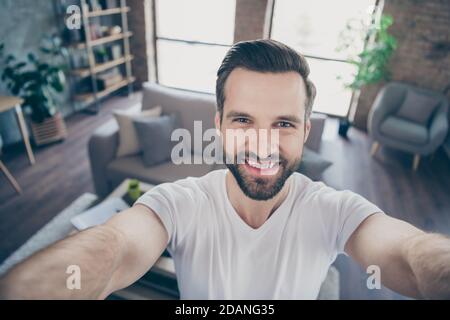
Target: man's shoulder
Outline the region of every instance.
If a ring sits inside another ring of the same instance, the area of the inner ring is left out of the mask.
[[[296,172],[295,171],[292,175],[294,184],[296,189],[296,191],[300,196],[300,194],[304,195],[309,194],[317,194],[329,188],[331,188],[321,181],[314,181],[308,177],[300,173]]]
[[[202,176],[198,177],[192,177],[192,176],[180,179],[173,182],[168,182],[158,185],[154,188],[155,190],[162,189],[174,191],[187,192],[199,196],[203,193],[210,192],[220,187],[220,183],[222,182],[226,172],[224,168],[219,170],[214,170]]]
[[[190,187],[197,186],[212,185],[216,185],[221,182],[223,177],[225,176],[226,170],[227,169],[217,169],[219,170],[215,170],[211,171],[204,175],[199,177],[195,177],[191,176],[181,179],[175,181],[172,183],[177,184],[183,186]]]
[[[296,192],[297,199],[304,201],[313,201],[315,200],[321,202],[329,200],[333,201],[337,200],[350,191],[346,190],[338,190],[328,185],[322,181],[314,181],[308,177],[300,173],[296,172],[293,175]]]
[[[295,173],[294,176],[296,187],[297,199],[296,203],[303,206],[307,204],[316,207],[320,207],[324,209],[334,209],[339,208],[343,205],[365,205],[369,203],[369,201],[357,193],[347,189],[338,189],[328,185],[321,181],[314,181],[307,177],[299,173]]]
[[[149,204],[162,203],[173,208],[177,207],[185,209],[188,208],[200,208],[207,202],[218,194],[220,194],[221,183],[225,174],[224,170],[216,170],[210,172],[203,176],[199,177],[188,177],[171,182],[162,183],[155,186],[143,194],[137,201],[137,203]]]

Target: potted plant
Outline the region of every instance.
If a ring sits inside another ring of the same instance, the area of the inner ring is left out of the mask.
[[[97,63],[103,63],[108,62],[108,57],[109,59],[108,52],[105,47],[102,47],[94,51],[94,53],[96,60]]]
[[[381,15],[379,19],[374,19],[367,23],[360,21],[356,24],[352,21],[348,22],[345,30],[341,32],[340,41],[341,43],[337,51],[347,51],[349,54],[347,61],[356,66],[356,72],[351,83],[344,84],[346,88],[352,90],[352,95],[350,105],[350,110],[352,110],[359,97],[360,91],[363,86],[389,80],[390,78],[390,73],[387,67],[389,60],[397,46],[397,40],[387,31],[393,22],[393,17],[386,15]],[[348,113],[347,117],[340,120],[339,133],[342,137],[347,137],[347,132],[351,125]],[[354,56],[355,48],[355,37],[361,37],[365,44],[362,50]]]
[[[25,112],[31,120],[31,129],[36,146],[64,139],[67,135],[67,132],[64,120],[55,103],[55,94],[63,92],[65,81],[64,71],[66,67],[64,63],[56,64],[60,57],[66,58],[66,53],[61,46],[60,38],[52,37],[47,39],[39,49],[43,57],[40,60],[34,53],[28,53],[26,61],[17,61],[16,57],[10,54],[4,57],[4,44],[0,44],[0,63],[2,63],[3,71],[1,75],[1,79],[6,82],[7,87],[13,95],[19,96],[24,100],[23,107]]]

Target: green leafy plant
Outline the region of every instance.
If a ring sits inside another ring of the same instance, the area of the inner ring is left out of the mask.
[[[108,52],[103,46],[95,51],[95,56],[97,60],[99,63],[103,63],[108,61]]]
[[[390,79],[390,71],[386,68],[390,58],[397,47],[397,40],[387,31],[393,22],[393,17],[386,15],[382,15],[378,21],[367,24],[361,22],[357,24],[350,22],[347,24],[346,28],[340,35],[341,44],[337,51],[354,51],[355,36],[361,36],[363,41],[369,39],[362,51],[355,55],[350,54],[347,60],[349,62],[357,67],[357,71],[351,83],[346,84],[346,87],[356,90],[360,89],[362,86]]]
[[[5,45],[0,43],[0,64],[3,70],[1,76],[1,80],[6,82],[7,87],[12,94],[16,96],[20,96],[24,101],[23,106],[27,114],[30,114],[32,121],[39,123],[53,116],[57,111],[54,97],[55,93],[60,93],[64,90],[65,80],[64,72],[67,68],[65,63],[57,64],[58,58],[66,58],[67,54],[64,48],[62,48],[60,39],[55,37],[45,38],[42,45],[39,49],[43,57],[40,60],[34,53],[28,53],[26,61],[17,61],[16,57],[10,54],[5,57],[4,54]]]

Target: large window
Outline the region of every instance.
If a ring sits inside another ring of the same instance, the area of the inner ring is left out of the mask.
[[[216,72],[225,54],[233,42],[235,14],[235,0],[192,0],[188,1],[182,0],[156,0],[155,5],[158,82],[164,85],[191,90],[214,93],[215,89]]]
[[[339,116],[346,116],[350,105],[351,91],[344,88],[344,83],[349,83],[352,76],[356,71],[353,65],[345,62],[347,54],[335,51],[339,44],[339,34],[346,26],[347,22],[351,20],[356,21],[370,17],[376,0],[342,0],[338,1],[322,0],[275,0],[271,32],[271,37],[293,47],[306,56],[310,66],[311,72],[310,76],[317,88],[317,95],[314,105],[314,111]],[[354,51],[362,50],[364,44],[362,40],[355,38]],[[340,81],[336,77],[341,77]]]

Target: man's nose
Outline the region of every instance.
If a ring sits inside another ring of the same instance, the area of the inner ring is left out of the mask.
[[[257,155],[260,160],[264,160],[270,157],[279,153],[279,134],[278,129],[263,129],[258,129],[257,136],[257,143],[251,145],[257,148],[257,150],[249,150]]]

